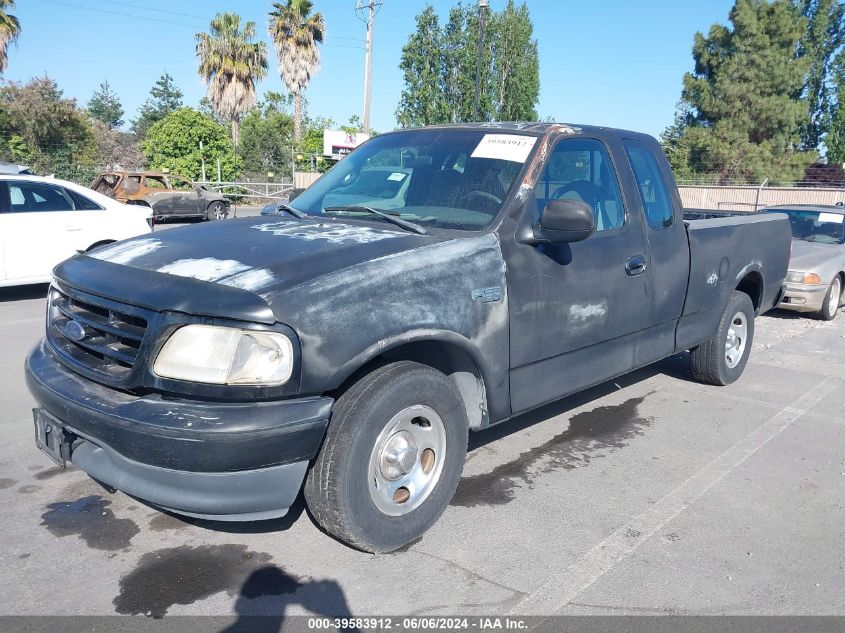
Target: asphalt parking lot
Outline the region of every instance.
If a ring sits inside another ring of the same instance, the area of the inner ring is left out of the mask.
[[[845,315],[827,324],[779,311],[758,319],[753,353],[743,380],[727,388],[708,387],[690,381],[685,356],[676,357],[472,437],[463,481],[447,514],[420,540],[397,553],[376,556],[353,551],[320,532],[299,503],[284,519],[250,524],[209,523],[166,515],[120,493],[110,494],[76,469],[58,470],[34,447],[29,397],[22,374],[23,357],[42,335],[45,286],[0,290],[0,442],[0,561],[0,615],[142,614],[157,617],[167,614],[542,614],[844,614],[845,426],[842,413],[845,382]]]

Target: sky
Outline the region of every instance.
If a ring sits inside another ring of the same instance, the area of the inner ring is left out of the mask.
[[[726,23],[733,0],[527,0],[539,47],[541,91],[537,114],[562,122],[621,127],[658,135],[672,122],[684,72],[692,70],[691,48],[696,31],[706,32],[714,22]],[[149,96],[149,89],[165,70],[184,93],[185,105],[196,106],[206,90],[197,73],[194,34],[206,29],[216,11],[234,11],[257,24],[258,36],[269,44],[272,64],[267,78],[258,85],[259,96],[269,90],[284,92],[267,31],[268,0],[17,0],[12,14],[20,19],[22,30],[17,46],[11,47],[5,79],[21,81],[45,74],[56,80],[66,95],[84,105],[101,82],[108,81],[121,99],[128,121],[137,116],[137,109]],[[313,77],[306,93],[311,116],[327,116],[342,124],[363,110],[365,23],[356,18],[355,0],[314,0],[315,9],[324,14],[326,31],[319,72]],[[414,18],[426,6],[426,0],[384,0],[375,20],[371,120],[373,129],[386,132],[396,126],[395,111],[404,82],[398,66],[402,48],[415,25]],[[432,0],[443,23],[456,0]],[[494,11],[502,8],[507,0],[489,0]]]

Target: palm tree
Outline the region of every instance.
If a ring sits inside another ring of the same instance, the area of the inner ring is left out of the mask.
[[[319,13],[312,14],[313,4],[310,0],[285,0],[285,2],[273,2],[274,11],[270,13],[270,23],[269,32],[277,52],[280,74],[288,90],[294,97],[295,108],[294,115],[294,138],[297,143],[302,139],[302,94],[306,88],[312,75],[319,69],[319,51],[316,44],[322,43],[324,36],[324,17]]]
[[[6,70],[8,63],[7,50],[10,43],[14,43],[18,38],[20,31],[20,22],[16,17],[7,13],[7,10],[14,8],[14,0],[0,0],[0,74]]]
[[[256,26],[254,22],[245,22],[242,29],[240,16],[233,13],[218,13],[210,24],[210,33],[197,33],[196,38],[196,51],[199,61],[199,74],[208,84],[208,97],[216,112],[231,123],[232,139],[236,146],[239,142],[241,117],[253,107],[257,100],[255,84],[267,75],[267,48],[263,42],[255,42]]]

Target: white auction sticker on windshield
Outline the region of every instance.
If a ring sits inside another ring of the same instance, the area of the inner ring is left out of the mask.
[[[821,212],[819,216],[818,220],[820,224],[823,223],[831,223],[842,224],[845,217],[841,214],[833,213],[829,213]]]
[[[392,181],[400,181],[400,182],[405,178],[406,174],[401,172],[394,172],[389,175],[387,180]]]
[[[472,158],[485,158],[512,161],[513,162],[524,163],[536,143],[537,137],[509,134],[485,134],[471,155]]]

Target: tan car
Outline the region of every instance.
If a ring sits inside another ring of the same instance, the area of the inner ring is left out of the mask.
[[[177,218],[197,217],[209,220],[225,219],[229,212],[229,203],[224,196],[203,186],[193,184],[189,179],[168,173],[148,171],[142,172],[115,172],[101,173],[90,187],[98,192],[128,204],[139,204],[151,207],[156,222],[169,218]]]

